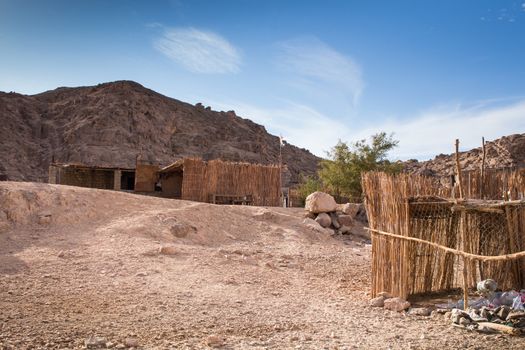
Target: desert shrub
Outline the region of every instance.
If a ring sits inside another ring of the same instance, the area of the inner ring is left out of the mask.
[[[310,178],[306,178],[300,188],[301,197],[304,192],[304,199],[310,193],[321,189],[331,194],[339,201],[346,199],[353,201],[359,201],[362,195],[361,180],[361,173],[369,171],[383,171],[389,173],[396,173],[402,171],[402,164],[390,162],[387,158],[388,153],[400,143],[393,138],[393,134],[389,134],[382,132],[371,136],[369,140],[364,139],[351,143],[344,142],[340,140],[327,154],[327,159],[321,161],[320,168],[318,172],[318,179]]]
[[[298,195],[301,205],[304,206],[306,197],[313,192],[322,190],[322,185],[321,181],[317,178],[312,176],[302,177],[302,181],[297,190]]]

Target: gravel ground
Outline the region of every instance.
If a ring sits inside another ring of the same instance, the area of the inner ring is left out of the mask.
[[[368,306],[370,279],[370,246],[357,237],[332,237],[325,232],[313,230],[302,223],[301,210],[291,209],[221,206],[145,197],[117,192],[38,184],[5,182],[0,185],[0,210],[6,213],[0,227],[0,349],[79,349],[88,346],[95,348],[186,349],[214,348],[233,349],[424,349],[447,348],[482,349],[524,349],[524,338],[497,335],[481,335],[452,327],[442,316],[418,317]]]

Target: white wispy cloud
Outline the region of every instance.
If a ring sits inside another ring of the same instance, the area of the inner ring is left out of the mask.
[[[348,128],[344,123],[329,117],[309,106],[288,101],[284,101],[281,106],[273,108],[267,108],[237,101],[231,101],[224,103],[210,102],[214,109],[235,110],[237,115],[250,119],[266,127],[271,134],[278,135],[283,135],[285,140],[291,144],[307,149],[318,156],[325,157],[328,150],[337,142],[338,138],[344,139],[350,132]]]
[[[172,28],[165,30],[162,36],[154,41],[154,47],[162,53],[174,61],[180,64],[191,72],[200,73],[235,73],[240,70],[241,60],[241,56],[239,50],[228,41],[217,33],[191,28]]]
[[[304,38],[286,41],[279,44],[282,54],[279,61],[279,65],[289,72],[296,74],[298,78],[294,85],[310,88],[317,87],[319,91],[323,89],[327,86],[318,86],[321,84],[329,85],[333,90],[337,90],[351,96],[353,104],[357,103],[362,93],[364,86],[361,68],[353,59],[343,54],[316,38]]]
[[[454,151],[453,143],[456,138],[460,138],[462,150],[468,150],[480,146],[482,135],[488,141],[507,135],[525,132],[525,98],[512,102],[495,99],[469,106],[456,105],[435,107],[403,120],[392,118],[385,121],[377,121],[372,125],[356,130],[345,123],[330,117],[306,105],[288,102],[277,108],[269,108],[233,101],[222,103],[212,102],[213,109],[234,109],[238,115],[252,120],[263,125],[274,135],[282,134],[287,141],[294,145],[308,149],[318,156],[325,157],[328,150],[335,145],[338,139],[351,142],[368,138],[372,135],[382,131],[394,134],[394,138],[400,141],[399,146],[390,154],[390,158],[404,160],[414,158],[421,160],[429,159],[441,153],[450,153]]]
[[[402,159],[416,158],[422,160],[431,158],[440,153],[450,153],[454,152],[453,143],[456,138],[460,139],[463,151],[480,146],[482,135],[489,141],[507,135],[525,132],[525,98],[516,102],[495,106],[491,103],[480,103],[471,107],[467,107],[459,105],[447,107],[437,107],[418,114],[406,120],[397,120],[393,119],[377,123],[372,127],[365,128],[356,133],[349,135],[350,139],[360,139],[381,131],[394,132],[396,139],[400,140],[399,147],[393,152],[393,156]]]

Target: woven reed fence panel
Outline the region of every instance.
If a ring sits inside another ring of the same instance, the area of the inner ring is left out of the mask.
[[[407,291],[403,294],[416,294],[431,291],[447,290],[456,287],[455,274],[451,273],[458,261],[453,254],[442,251],[426,245],[413,242],[406,242],[407,247],[405,256],[408,279],[407,284],[403,288]],[[459,213],[451,211],[451,203],[444,201],[439,201],[431,197],[419,197],[422,201],[408,201],[409,211],[408,223],[409,227],[406,235],[437,243],[449,247],[456,247],[458,243]]]
[[[486,169],[483,178],[480,170],[465,172],[463,174],[463,179],[462,183],[466,198],[487,199],[500,199],[504,198],[504,192],[508,192],[509,199],[525,199],[525,169]]]
[[[184,159],[182,189],[182,199],[204,202],[207,202],[207,178],[206,169],[207,171],[206,163],[199,159]]]
[[[362,180],[366,208],[371,228],[404,236],[414,237],[466,252],[490,256],[518,252],[525,249],[525,205],[505,206],[500,209],[487,212],[479,208],[458,208],[450,198],[453,191],[450,186],[445,186],[439,179],[406,174],[394,175],[373,172],[364,174]],[[372,295],[385,291],[397,296],[406,297],[414,294],[443,291],[462,287],[462,276],[463,264],[461,259],[453,254],[428,245],[387,236],[372,234]],[[525,288],[525,259],[512,261],[470,262],[468,267],[469,285],[473,287],[478,280],[486,278],[494,278],[502,288]],[[500,197],[504,190],[515,191],[516,196],[523,192],[524,188],[517,173],[508,172],[505,174],[495,172],[485,177],[485,196],[492,195]],[[478,189],[474,183],[470,185],[474,192]],[[489,186],[502,186],[496,190]],[[462,239],[463,228],[466,239]]]
[[[362,182],[366,208],[370,227],[376,229],[401,235],[408,236],[410,231],[409,208],[407,198],[415,196],[445,196],[450,194],[451,190],[438,185],[439,180],[427,177],[404,174],[389,176],[383,173],[372,172],[363,175]],[[412,265],[421,255],[420,251],[427,248],[421,247],[418,251],[412,242],[390,239],[386,237],[372,235],[372,292],[374,296],[381,291],[386,291],[396,295],[406,297],[410,285],[414,285],[417,273]],[[418,234],[417,238],[426,238]]]
[[[279,206],[280,202],[280,170],[278,166],[266,166],[255,164],[227,162],[216,160],[206,162],[200,159],[184,159],[183,174],[182,197],[184,199],[205,202],[209,202],[211,194],[234,196],[252,196],[252,204],[259,206]]]

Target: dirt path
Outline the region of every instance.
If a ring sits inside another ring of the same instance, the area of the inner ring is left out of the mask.
[[[422,318],[368,307],[370,245],[357,241],[336,239],[321,231],[315,231],[302,224],[301,210],[219,206],[138,196],[117,192],[38,184],[0,183],[0,210],[5,212],[8,219],[0,227],[0,349],[84,349],[86,339],[116,348],[130,346],[146,349],[188,349],[218,347],[226,349],[322,349],[378,348],[405,349],[463,348],[524,349],[525,339],[493,335],[484,336],[452,328],[442,317]],[[165,255],[158,252],[163,246]]]

